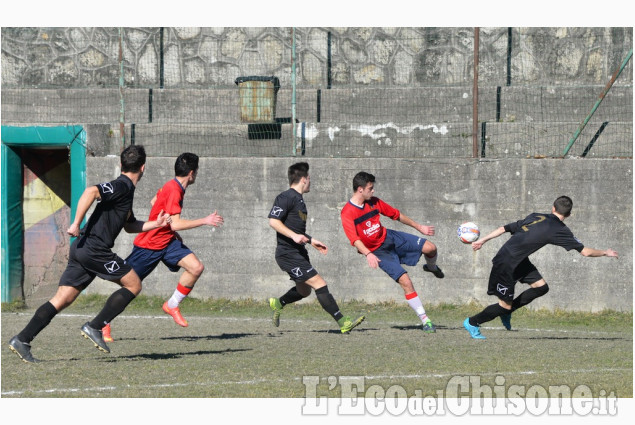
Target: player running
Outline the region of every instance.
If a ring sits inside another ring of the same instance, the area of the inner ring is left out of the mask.
[[[436,332],[435,327],[427,315],[420,299],[407,272],[403,268],[401,264],[412,266],[417,265],[423,253],[427,262],[423,266],[423,270],[431,273],[438,278],[445,277],[442,271],[436,264],[438,256],[436,245],[426,239],[406,233],[385,228],[380,221],[380,214],[412,227],[424,235],[431,236],[436,232],[434,226],[427,226],[419,224],[387,203],[378,198],[373,196],[375,178],[372,174],[361,171],[353,179],[353,196],[341,211],[341,219],[345,233],[352,245],[356,247],[359,253],[365,256],[368,264],[371,268],[379,267],[398,283],[403,289],[407,302],[419,317],[422,322],[423,330],[428,333]]]
[[[186,246],[177,231],[191,229],[205,225],[218,227],[223,224],[224,220],[216,211],[208,216],[195,220],[188,220],[181,218],[185,189],[195,183],[198,171],[199,157],[192,153],[182,153],[176,160],[174,165],[175,177],[163,185],[151,201],[152,205],[149,218],[152,219],[158,215],[160,211],[165,211],[171,218],[170,226],[157,229],[139,235],[135,238],[133,250],[126,260],[137,273],[142,281],[155,269],[159,262],[163,262],[171,272],[177,272],[181,268],[185,269],[172,296],[164,303],[162,308],[165,313],[171,316],[177,324],[183,327],[188,327],[188,322],[181,314],[179,306],[192,290],[204,270],[204,266],[194,253]],[[104,328],[104,338],[108,341],[113,341],[110,322]]]
[[[482,324],[499,317],[507,330],[511,330],[511,316],[512,312],[530,303],[535,299],[544,295],[549,291],[549,287],[537,269],[530,261],[528,257],[546,245],[550,244],[562,247],[568,251],[574,249],[586,257],[598,257],[605,256],[618,258],[618,253],[610,249],[600,250],[585,247],[564,223],[565,218],[569,217],[573,204],[571,198],[564,195],[555,200],[550,214],[533,213],[521,220],[500,227],[471,245],[474,251],[480,250],[484,243],[507,232],[511,233],[511,237],[500,249],[492,261],[493,265],[490,274],[487,294],[498,296],[499,302],[489,306],[476,315],[465,319],[463,325],[473,339],[486,339],[479,331]],[[514,288],[517,281],[530,285],[529,288],[514,299]]]
[[[158,211],[154,220],[145,222],[137,221],[132,211],[135,187],[143,175],[145,168],[146,155],[143,146],[133,145],[124,149],[120,156],[121,162],[121,175],[115,180],[88,187],[79,199],[74,220],[66,233],[78,238],[71,245],[68,264],[60,279],[57,292],[53,298],[39,307],[30,321],[24,329],[10,340],[9,348],[25,362],[34,363],[39,361],[31,355],[31,342],[51,321],[60,311],[69,306],[86,287],[97,277],[118,283],[121,287],[110,296],[99,314],[81,327],[81,334],[92,342],[100,351],[111,352],[102,337],[102,327],[120,314],[142,289],[141,281],[130,265],[111,251],[115,240],[123,227],[128,233],[137,233],[167,226],[169,222],[169,216],[162,211]],[[97,204],[84,229],[78,229],[85,215],[96,200]]]
[[[315,290],[316,296],[323,309],[332,316],[339,326],[342,333],[348,333],[364,321],[364,315],[352,321],[350,317],[342,314],[325,281],[311,264],[305,244],[309,244],[326,256],[328,249],[322,242],[306,234],[307,209],[303,199],[303,194],[310,191],[309,163],[301,162],[291,165],[288,169],[288,177],[290,188],[278,195],[268,216],[270,226],[276,231],[277,241],[275,256],[276,261],[280,268],[289,274],[290,278],[296,284],[280,298],[269,298],[270,307],[273,311],[273,323],[278,328],[280,314],[285,305],[301,300],[311,294],[311,289]]]

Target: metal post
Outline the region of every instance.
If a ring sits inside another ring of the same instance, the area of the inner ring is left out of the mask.
[[[123,57],[123,53],[122,28],[119,28],[119,53],[118,57],[120,69],[119,83],[120,105],[120,135],[122,146],[122,151],[125,147],[125,116],[124,93],[124,89],[125,83],[124,76]]]
[[[296,51],[295,30],[295,26],[292,29],[292,69],[291,74],[292,96],[291,108],[293,138],[292,136],[293,145],[292,152],[293,156],[296,156],[296,91]]]
[[[507,78],[506,85],[509,86],[511,85],[511,67],[512,45],[512,29],[510,26],[508,29],[508,35],[507,56]]]
[[[473,150],[473,158],[478,158],[478,74],[479,52],[479,27],[474,27],[474,44],[473,85],[473,124],[472,128]]]
[[[631,58],[633,52],[632,47],[618,70],[615,71],[611,79],[607,84],[605,88],[601,93],[599,98],[594,105],[591,111],[573,135],[563,153],[565,157],[597,109],[604,98],[611,88],[613,84],[621,73],[628,62]]]

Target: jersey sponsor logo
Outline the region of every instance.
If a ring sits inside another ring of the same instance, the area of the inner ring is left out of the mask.
[[[368,237],[374,234],[378,231],[380,227],[380,223],[372,224],[371,221],[367,221],[365,225],[369,228],[363,230],[364,235]]]
[[[103,265],[106,268],[107,272],[111,274],[119,270],[120,268],[119,264],[115,261],[114,260]]]
[[[283,209],[277,206],[274,206],[272,209],[270,214],[275,217],[279,217],[283,210]]]
[[[294,276],[299,277],[303,275],[302,271],[301,271],[300,267],[296,267],[291,270],[291,272]]]
[[[505,295],[507,294],[508,288],[499,283],[497,285],[497,290],[500,294]]]
[[[103,193],[114,193],[114,191],[113,187],[110,182],[105,182],[107,183],[101,183],[100,185],[102,189]]]

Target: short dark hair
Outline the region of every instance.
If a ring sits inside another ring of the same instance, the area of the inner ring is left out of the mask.
[[[369,183],[374,183],[375,181],[375,176],[369,173],[362,171],[358,173],[357,173],[353,179],[353,191],[356,192],[359,187],[365,187]]]
[[[309,164],[305,162],[301,162],[291,165],[288,169],[288,174],[289,186],[297,183],[304,177],[308,177]]]
[[[144,147],[140,145],[130,145],[122,151],[120,156],[121,166],[121,172],[129,172],[136,173],[140,172],[141,168],[146,162],[146,155]]]
[[[197,171],[198,169],[199,157],[195,154],[186,152],[179,155],[175,162],[174,168],[175,172],[175,176],[180,177],[184,177],[188,175],[190,171]]]
[[[565,217],[568,217],[570,215],[573,205],[571,198],[567,196],[560,196],[555,200],[553,205],[557,213],[561,214]]]

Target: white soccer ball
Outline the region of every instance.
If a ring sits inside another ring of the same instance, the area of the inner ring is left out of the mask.
[[[464,243],[468,244],[476,241],[480,236],[480,232],[478,227],[475,223],[471,222],[465,222],[459,226],[457,231],[459,239]]]

